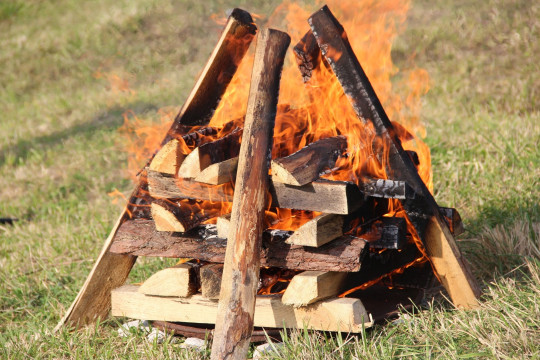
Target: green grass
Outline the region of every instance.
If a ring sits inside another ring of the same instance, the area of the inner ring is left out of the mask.
[[[0,4],[0,217],[12,216],[21,219],[13,227],[0,225],[0,358],[208,358],[209,353],[186,352],[173,344],[148,344],[140,333],[128,338],[116,337],[117,321],[110,319],[99,325],[73,333],[63,331],[54,335],[50,332],[78,292],[122,206],[112,203],[107,193],[116,188],[128,194],[132,186],[125,176],[126,155],[120,149],[117,130],[123,123],[122,114],[127,110],[152,119],[161,107],[181,105],[208,56],[221,27],[208,19],[210,15],[237,6],[265,15],[279,2],[215,1],[203,2],[102,0],[89,2],[61,0],[53,2],[9,1]],[[423,100],[422,119],[427,128],[427,140],[432,152],[435,194],[440,204],[459,208],[467,229],[458,242],[486,290],[480,310],[456,311],[442,299],[392,325],[376,327],[357,336],[338,336],[300,331],[290,334],[280,358],[298,359],[385,358],[540,358],[540,183],[540,42],[540,6],[531,1],[463,0],[451,3],[421,0],[412,4],[405,32],[398,37],[392,53],[397,67],[407,69],[413,63],[428,70],[432,87]],[[141,260],[132,275],[134,281],[141,280],[171,260]],[[129,82],[130,92],[111,88],[105,76],[115,73]]]

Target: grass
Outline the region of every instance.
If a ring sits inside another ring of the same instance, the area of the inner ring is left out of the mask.
[[[123,170],[127,155],[118,150],[117,130],[122,124],[122,113],[129,109],[141,116],[155,117],[158,108],[181,105],[210,52],[220,27],[207,19],[212,14],[236,6],[267,15],[278,2],[216,1],[200,2],[103,0],[90,2],[63,0],[53,2],[11,1],[0,3],[0,143],[0,215],[20,218],[14,226],[0,226],[0,358],[208,358],[209,352],[183,351],[173,344],[147,343],[139,332],[126,339],[115,336],[118,322],[113,319],[75,333],[49,333],[78,292],[120,210],[106,194],[116,188],[129,193],[131,186]],[[433,160],[436,197],[440,204],[459,208],[468,230],[458,242],[486,290],[479,310],[456,311],[442,299],[388,326],[378,326],[357,336],[332,336],[323,333],[300,331],[291,333],[279,358],[299,359],[384,358],[539,358],[540,345],[540,206],[540,66],[537,60],[540,53],[540,6],[529,1],[463,0],[452,2],[419,0],[412,4],[405,33],[398,37],[392,53],[397,66],[406,70],[413,62],[429,71],[432,89],[424,98],[422,115]],[[141,280],[170,260],[141,261],[131,278]],[[116,74],[121,81],[108,82]]]

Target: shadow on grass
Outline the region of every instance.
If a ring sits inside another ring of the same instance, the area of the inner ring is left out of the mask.
[[[92,135],[96,132],[116,129],[124,123],[122,115],[127,109],[131,109],[136,113],[140,113],[159,109],[155,104],[136,102],[121,107],[117,106],[106,111],[98,114],[88,121],[46,135],[34,137],[30,139],[22,139],[15,144],[10,146],[6,146],[0,149],[0,166],[3,166],[10,159],[16,162],[24,161],[35,151],[41,151],[55,146],[67,139],[82,134],[86,136]]]

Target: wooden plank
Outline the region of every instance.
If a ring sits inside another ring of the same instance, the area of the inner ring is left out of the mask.
[[[362,183],[361,188],[364,194],[368,196],[376,197],[381,198],[404,199],[414,199],[416,194],[412,188],[404,181],[393,180],[385,179],[370,179],[372,180],[367,180]]]
[[[55,328],[55,332],[65,326],[70,327],[77,327],[87,325],[93,323],[99,319],[105,319],[108,315],[111,306],[110,297],[111,290],[123,284],[127,278],[136,260],[136,256],[110,253],[109,249],[113,241],[115,235],[126,214],[124,210],[111,231],[90,273],[75,299]]]
[[[162,146],[179,135],[189,133],[192,125],[207,122],[211,117],[219,101],[255,35],[257,29],[250,14],[240,9],[234,9],[220,39],[199,79],[162,142]],[[134,190],[130,199],[130,205],[124,209],[112,231],[106,240],[102,250],[85,282],[70,307],[55,328],[55,332],[65,326],[80,326],[93,323],[99,318],[104,318],[110,310],[110,290],[122,284],[129,274],[136,260],[134,256],[110,254],[109,250],[119,225],[130,214],[135,215],[136,209],[131,204],[144,203],[141,205],[150,205],[144,200],[139,200],[142,189],[140,184]],[[219,85],[214,86],[216,78],[222,80]]]
[[[178,177],[192,179],[190,178],[195,178],[204,170],[208,167],[213,164],[219,163],[238,156],[240,148],[240,141],[243,129],[237,128],[230,133],[216,140],[204,144],[196,148],[186,156],[178,171]]]
[[[219,185],[231,182],[234,183],[235,181],[238,164],[238,156],[230,159],[218,163],[212,164],[203,170],[196,176],[194,180],[198,182],[208,184],[215,185]]]
[[[272,206],[276,207],[315,211],[338,214],[348,214],[361,206],[364,197],[357,185],[351,182],[335,181],[320,179],[303,186],[293,186],[271,180],[270,191],[272,198]],[[185,198],[216,201],[231,202],[233,197],[233,190],[231,184],[209,185],[187,179],[178,179],[170,175],[147,170],[147,176],[150,195],[157,198]]]
[[[403,248],[407,242],[407,226],[405,218],[395,217],[382,217],[381,222],[380,233],[380,237],[377,241],[370,242],[370,248],[383,249],[393,249],[397,250]]]
[[[347,274],[342,272],[307,271],[293,277],[282,297],[283,304],[297,307],[301,306],[305,306],[324,299],[337,296],[342,290]]]
[[[465,230],[462,221],[461,217],[457,209],[453,208],[443,207],[439,207],[441,213],[444,219],[447,223],[451,232],[455,236],[462,234]]]
[[[208,124],[220,100],[250,45],[256,33],[257,29],[250,14],[242,9],[234,9],[231,14],[219,40],[189,96],[174,121],[169,134],[185,133],[187,128],[194,126]],[[171,138],[166,138],[166,142]]]
[[[319,140],[308,145],[296,152],[288,156],[281,158],[272,160],[272,169],[273,181],[278,181],[286,184],[298,186],[305,185],[319,178],[324,171],[330,170],[335,166],[336,160],[347,150],[347,140],[345,136],[342,135]]]
[[[226,239],[215,237],[202,238],[197,234],[182,234],[156,231],[153,221],[149,220],[138,219],[128,221],[122,224],[110,249],[112,253],[127,255],[179,258],[192,258],[217,263],[223,263],[225,256]],[[363,259],[367,251],[366,240],[356,237],[345,235],[318,248],[306,247],[286,244],[285,239],[289,236],[289,232],[277,230],[264,232],[261,254],[261,265],[301,270],[317,270],[354,272],[359,270]]]
[[[221,286],[223,270],[223,264],[209,264],[201,267],[200,271],[201,293],[203,298],[215,300],[219,299],[219,297]]]
[[[260,327],[289,328],[303,329],[306,325],[307,329],[359,333],[364,328],[372,326],[369,315],[359,299],[351,298],[335,298],[322,301],[303,307],[296,308],[282,303],[280,296],[258,296],[255,307],[254,326]],[[209,324],[214,324],[218,313],[218,304],[197,294],[189,298],[167,298],[148,296],[139,293],[135,285],[126,285],[112,291],[112,315],[138,319]]]
[[[230,214],[219,216],[216,223],[217,231],[217,235],[222,238],[227,239],[228,237],[230,226]]]
[[[339,215],[331,214],[322,214],[309,221],[298,228],[286,241],[287,244],[315,247],[319,247],[343,235],[343,231],[344,217]]]
[[[308,22],[322,52],[340,83],[356,114],[361,121],[372,123],[377,134],[387,146],[389,152],[387,168],[389,177],[396,180],[402,180],[412,187],[418,198],[413,201],[403,201],[404,208],[409,213],[415,213],[420,212],[427,215],[438,223],[430,231],[431,236],[423,236],[424,247],[430,259],[436,257],[440,249],[440,241],[445,242],[449,250],[443,253],[448,257],[447,261],[433,261],[435,271],[439,274],[454,274],[444,282],[446,290],[451,294],[466,294],[470,297],[460,296],[452,299],[456,307],[470,308],[478,306],[479,287],[464,259],[447,225],[440,214],[438,205],[430,192],[420,177],[412,160],[404,150],[399,139],[398,134],[388,117],[367,77],[354,53],[344,30],[326,5],[310,17]],[[427,221],[415,223],[417,233],[422,234]],[[451,264],[457,269],[448,269],[444,267]],[[468,288],[464,292],[461,288]]]
[[[187,297],[192,295],[197,292],[197,288],[196,275],[194,269],[188,264],[180,264],[173,267],[161,270],[155,273],[149,278],[138,288],[138,292],[147,295],[174,297]]]
[[[211,355],[212,360],[233,359],[245,359],[250,345],[260,267],[260,254],[264,221],[264,213],[268,200],[267,193],[269,180],[268,175],[270,164],[274,126],[278,100],[280,79],[286,51],[290,43],[290,38],[286,33],[272,29],[263,29],[259,34],[252,73],[244,130],[238,163],[238,169],[231,218],[231,229],[229,233],[217,316]]]

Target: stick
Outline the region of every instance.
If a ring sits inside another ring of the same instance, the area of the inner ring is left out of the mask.
[[[192,126],[208,124],[221,98],[249,47],[256,33],[257,29],[250,14],[242,9],[234,9],[231,14],[219,41],[209,59],[198,80],[185,103],[176,117],[167,137],[164,142],[168,142],[174,134],[183,133]]]
[[[278,99],[280,78],[285,54],[291,38],[285,33],[271,29],[266,29],[260,32],[257,44],[246,117],[239,159],[236,186],[231,217],[231,231],[229,235],[221,290],[211,355],[211,359],[217,360],[246,358],[253,326],[256,293],[259,276],[260,256],[264,218],[264,210],[267,200],[269,160],[271,156],[273,130]]]
[[[377,133],[387,145],[389,150],[388,162],[391,178],[406,181],[421,199],[403,202],[405,210],[412,212],[422,211],[431,217],[430,224],[431,229],[427,233],[424,239],[424,245],[428,255],[432,261],[437,274],[450,294],[455,305],[459,307],[470,308],[477,307],[480,290],[450,232],[438,209],[438,205],[420,177],[411,159],[403,149],[397,134],[386,114],[378,98],[351,47],[344,29],[325,5],[310,17],[308,21],[324,56],[341,84],[357,115],[364,122],[371,121]],[[421,234],[425,230],[418,225],[417,232]],[[444,254],[439,253],[441,248],[448,249]],[[440,261],[433,260],[440,257]]]

